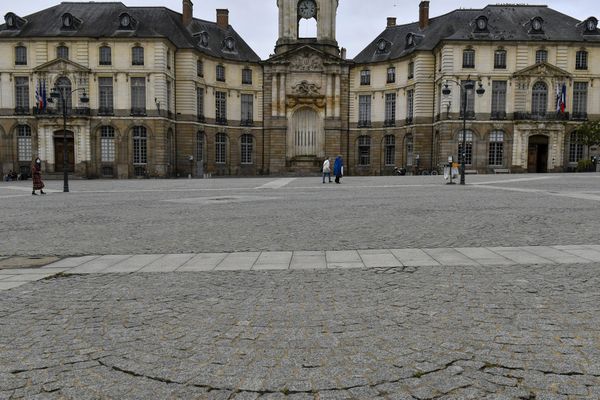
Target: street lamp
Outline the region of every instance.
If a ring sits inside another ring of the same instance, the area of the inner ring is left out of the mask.
[[[461,159],[460,180],[461,185],[465,185],[465,173],[466,151],[466,125],[467,103],[467,95],[469,90],[473,90],[475,86],[475,82],[468,77],[466,81],[462,84],[456,80],[446,79],[442,93],[445,96],[451,95],[451,91],[448,86],[448,82],[453,82],[462,88],[463,93],[462,108],[463,122],[462,143],[461,154],[459,155]],[[478,81],[478,87],[475,92],[481,97],[485,92],[482,83]]]
[[[60,88],[54,87],[50,94],[51,98],[56,98],[60,100],[62,105],[63,121],[63,188],[63,192],[69,192],[68,176],[67,165],[67,134],[66,127],[67,111],[66,102],[67,96],[71,96],[75,91],[83,90],[83,93],[79,100],[83,103],[88,103],[89,99],[85,91],[85,88],[79,88],[69,91],[63,87]]]

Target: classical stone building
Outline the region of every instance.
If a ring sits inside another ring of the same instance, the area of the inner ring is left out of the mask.
[[[216,23],[193,18],[192,1],[183,0],[181,13],[161,7],[128,7],[120,3],[63,3],[25,17],[8,12],[0,29],[0,172],[27,170],[32,157],[40,155],[49,173],[62,172],[64,164],[78,176],[128,178],[139,176],[228,175],[288,174],[317,173],[324,156],[342,155],[349,174],[376,175],[391,173],[394,166],[407,166],[410,170],[431,169],[453,156],[456,161],[464,148],[467,169],[485,173],[501,170],[540,172],[569,170],[590,153],[575,141],[577,127],[583,120],[600,118],[600,34],[595,17],[580,21],[544,6],[498,5],[477,9],[461,9],[430,19],[428,0],[420,3],[417,22],[400,26],[390,17],[381,33],[353,59],[348,59],[336,40],[337,0],[277,0],[280,28],[273,55],[262,61],[229,24],[227,10],[217,10]],[[316,21],[316,37],[301,37],[301,26],[308,21]],[[466,91],[466,104],[461,88],[469,80],[475,88]],[[52,91],[63,94],[50,101]],[[63,110],[66,114],[66,133],[63,127]]]

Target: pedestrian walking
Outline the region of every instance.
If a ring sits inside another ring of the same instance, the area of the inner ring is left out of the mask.
[[[343,175],[343,160],[341,155],[338,155],[335,160],[334,163],[334,167],[335,183],[340,184],[340,180]]]
[[[41,178],[41,161],[39,157],[36,157],[32,163],[31,170],[33,185],[32,195],[37,195],[35,190],[39,190],[42,195],[46,193],[42,190],[45,186]]]
[[[324,162],[322,167],[323,177],[323,184],[325,184],[325,180],[326,176],[328,178],[328,182],[331,183],[332,182],[331,178],[331,174],[330,163],[329,157],[327,157]]]

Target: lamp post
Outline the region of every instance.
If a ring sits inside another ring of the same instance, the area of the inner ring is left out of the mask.
[[[465,186],[465,174],[466,152],[466,122],[468,91],[473,90],[475,86],[475,82],[468,77],[466,81],[462,84],[458,81],[447,79],[442,90],[442,94],[445,96],[451,95],[451,91],[448,86],[448,82],[452,82],[461,87],[463,94],[461,110],[462,110],[463,121],[462,142],[460,158],[461,162],[460,175],[460,184]],[[478,87],[475,92],[481,97],[485,92],[482,83],[478,81]]]
[[[64,88],[60,88],[54,87],[50,94],[51,98],[56,98],[60,101],[62,106],[63,122],[63,192],[69,192],[68,176],[67,165],[67,133],[66,129],[67,109],[66,104],[67,96],[71,96],[75,91],[83,90],[83,93],[79,100],[83,103],[88,103],[89,99],[86,94],[85,88],[79,88],[69,91]]]

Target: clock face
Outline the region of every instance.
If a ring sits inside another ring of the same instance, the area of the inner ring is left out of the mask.
[[[316,15],[316,4],[311,0],[301,0],[298,5],[298,12],[301,17],[306,19],[310,19]]]

